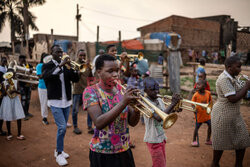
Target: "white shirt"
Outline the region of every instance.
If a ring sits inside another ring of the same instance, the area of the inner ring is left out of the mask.
[[[100,55],[96,55],[98,56],[95,56],[92,63],[93,67],[92,71],[93,77],[96,71],[95,63],[97,59]]]
[[[68,107],[72,105],[72,100],[67,100],[65,85],[64,78],[64,74],[63,72],[58,76],[60,76],[62,91],[62,99],[60,100],[48,100],[48,104],[49,108],[51,106],[60,108],[64,108]],[[60,72],[61,68],[63,71],[63,67],[59,68],[61,67],[58,66],[59,64],[56,60],[52,59],[53,62],[57,67],[52,74],[52,75],[56,75]]]

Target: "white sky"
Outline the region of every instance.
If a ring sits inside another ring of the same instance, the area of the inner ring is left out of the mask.
[[[82,20],[79,24],[79,37],[80,41],[96,41],[96,28],[98,24],[100,27],[100,40],[118,40],[118,31],[121,29],[122,39],[128,39],[138,37],[141,35],[136,30],[137,28],[174,14],[189,17],[197,17],[217,15],[224,14],[229,15],[237,21],[243,26],[250,26],[250,0],[47,0],[47,2],[42,6],[32,8],[32,12],[37,16],[36,24],[40,30],[37,32],[31,31],[31,37],[33,33],[50,33],[52,27],[54,30],[54,34],[67,35],[76,35],[76,22],[75,18],[76,12],[76,4],[78,3],[80,7],[80,14],[82,14]],[[10,35],[9,24],[7,23],[0,35],[0,41],[10,41]],[[127,17],[132,19],[125,19],[120,17],[116,17],[97,12],[94,11],[99,11],[110,14]]]

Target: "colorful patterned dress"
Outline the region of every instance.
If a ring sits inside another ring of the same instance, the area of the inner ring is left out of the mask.
[[[227,71],[224,71],[219,77],[216,82],[216,89],[218,96],[217,100],[213,107],[211,115],[212,129],[212,138],[213,146],[212,144],[214,150],[228,150],[243,149],[250,146],[250,137],[248,132],[246,128],[246,125],[240,113],[240,101],[233,103],[229,102],[227,98],[228,96],[237,94],[235,93],[240,90],[240,86],[237,82],[237,80],[230,75]]]
[[[101,130],[96,129],[96,126],[94,129],[94,134],[90,142],[90,149],[95,152],[108,154],[112,154],[127,151],[129,148],[129,140],[130,140],[128,124],[128,107],[126,107],[122,112],[115,120],[115,121],[110,124]],[[114,94],[113,94],[106,92],[101,88],[100,88],[99,84],[95,84],[95,85],[87,87],[84,91],[83,94],[83,110],[87,110],[88,107],[95,105],[99,105],[101,109],[103,114],[110,111],[112,108],[120,102],[122,98],[121,89],[117,88],[118,91]]]

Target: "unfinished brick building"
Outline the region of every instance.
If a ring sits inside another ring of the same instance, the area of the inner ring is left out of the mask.
[[[175,32],[181,35],[182,39],[182,41],[181,48],[182,48],[186,49],[191,48],[199,50],[203,50],[204,49],[210,51],[219,49],[220,41],[220,24],[217,22],[206,20],[195,19],[179,16],[173,15],[171,16],[163,19],[142,27],[141,27],[136,30],[140,31],[142,39],[146,34],[153,32]]]

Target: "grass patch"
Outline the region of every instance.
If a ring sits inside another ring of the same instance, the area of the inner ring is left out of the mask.
[[[208,82],[210,86],[211,91],[216,92],[216,80],[214,79],[207,79]]]

